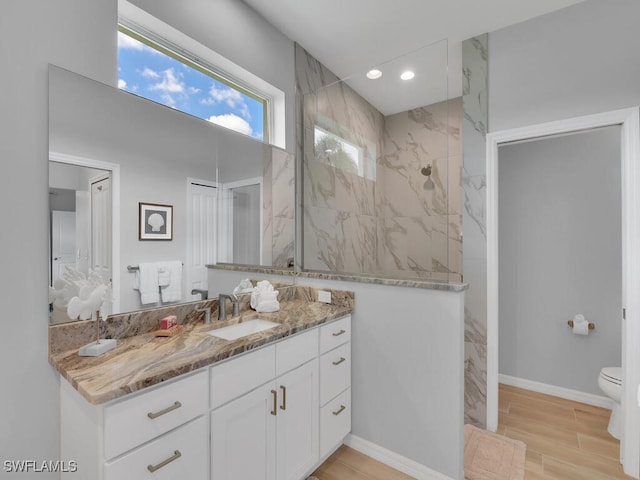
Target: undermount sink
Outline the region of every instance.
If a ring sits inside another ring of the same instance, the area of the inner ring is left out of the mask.
[[[280,325],[279,323],[257,318],[224,327],[214,329],[207,332],[210,335],[227,340],[234,340],[249,335],[273,328]]]

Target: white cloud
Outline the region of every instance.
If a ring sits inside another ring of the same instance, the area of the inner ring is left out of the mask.
[[[161,53],[159,51],[121,32],[118,32],[118,49],[127,49],[139,51],[144,51],[150,53],[157,54]]]
[[[140,73],[146,78],[151,78],[156,79],[160,77],[159,73],[147,67],[145,67],[143,71]]]
[[[176,104],[175,100],[170,94],[165,92],[161,96],[162,99],[164,104],[170,107],[175,108],[175,104]]]
[[[138,50],[140,51],[144,49],[145,45],[137,40],[121,32],[118,32],[118,48]]]
[[[243,97],[239,91],[225,86],[219,87],[214,83],[211,87],[208,97],[202,100],[202,103],[209,105],[214,105],[220,103],[224,103],[231,108],[239,112],[244,118],[249,119],[251,118],[248,106],[246,104]]]
[[[162,92],[169,93],[182,93],[185,91],[185,87],[184,83],[179,78],[180,75],[176,76],[175,72],[172,67],[168,69],[163,71],[160,76],[162,78],[160,82],[153,84],[149,86],[149,90],[158,90]]]
[[[248,122],[244,119],[234,114],[225,114],[221,115],[215,115],[208,118],[209,121],[213,123],[233,130],[247,135],[252,135],[252,128]]]
[[[127,83],[126,81],[122,79],[118,79],[118,88],[121,89],[126,89]]]

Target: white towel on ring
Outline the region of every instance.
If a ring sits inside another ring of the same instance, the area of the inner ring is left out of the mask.
[[[150,262],[145,263],[140,263],[138,271],[136,273],[136,286],[140,293],[141,301],[143,305],[160,302],[158,278],[158,268],[156,263]]]
[[[170,275],[168,284],[166,286],[162,286],[161,290],[162,302],[178,302],[182,300],[181,282],[182,278],[182,262],[178,260],[176,261],[158,262],[159,269],[164,269],[166,275],[167,271]],[[166,283],[166,279],[164,279],[163,283]]]

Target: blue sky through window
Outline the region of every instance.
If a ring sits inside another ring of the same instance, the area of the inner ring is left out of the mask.
[[[119,88],[247,135],[263,141],[264,130],[263,103],[208,76],[121,32],[118,32],[118,84]]]

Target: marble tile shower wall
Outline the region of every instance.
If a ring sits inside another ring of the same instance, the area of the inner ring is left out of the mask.
[[[382,221],[382,229],[379,233],[378,267],[380,272],[395,276],[408,275],[442,281],[461,282],[462,239],[460,234],[461,212],[461,141],[460,137],[461,99],[458,98],[385,117],[383,152],[377,163],[377,212]],[[420,171],[429,164],[433,167],[431,175],[428,179]]]
[[[301,48],[296,46],[299,124],[298,151],[303,159],[302,179],[303,189],[303,263],[304,269],[421,278],[443,281],[461,281],[462,248],[460,231],[461,215],[461,151],[460,126],[462,105],[460,99],[419,108],[386,117]],[[344,139],[365,149],[375,163],[374,174],[355,174],[314,158],[314,127],[317,123],[326,129],[337,128]],[[433,165],[430,181],[419,171],[428,164]]]
[[[486,202],[486,135],[488,128],[488,34],[465,40],[462,45],[463,81],[463,147],[464,151],[463,170],[463,184],[464,206],[463,210],[464,244],[463,262],[464,281],[470,285],[465,295],[465,423],[471,423],[481,427],[486,427],[487,363],[487,339],[486,220],[485,216]]]
[[[263,174],[263,241],[262,264],[277,267],[288,267],[290,259],[294,258],[294,199],[291,195],[294,190],[295,172],[295,158],[292,154],[274,147],[265,148]]]
[[[304,134],[303,178],[304,200],[304,265],[306,269],[356,273],[373,273],[377,270],[376,239],[377,226],[376,203],[377,181],[315,159],[314,137],[316,124],[329,131],[340,129],[340,136],[351,143],[361,146],[370,144],[370,149],[379,152],[383,135],[384,116],[343,82],[339,82],[304,97]]]

